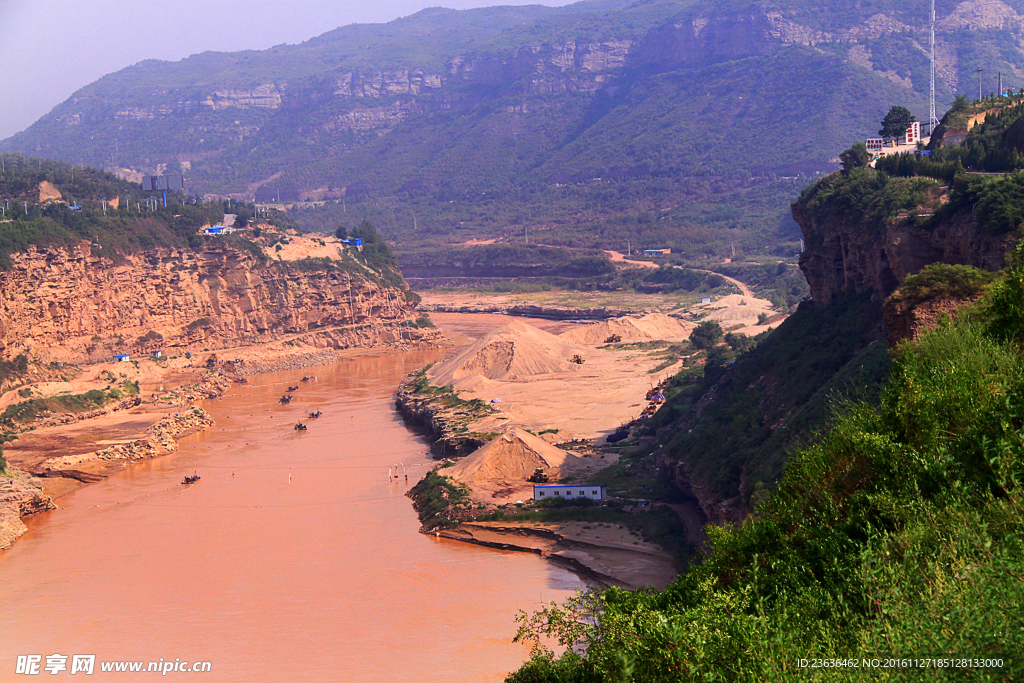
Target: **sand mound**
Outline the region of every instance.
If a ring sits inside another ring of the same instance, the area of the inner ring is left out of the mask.
[[[568,343],[556,336],[519,321],[514,321],[497,329],[445,362],[431,369],[428,375],[432,384],[439,386],[455,385],[460,380],[475,375],[494,380],[514,380],[531,376],[567,371],[576,367],[568,361],[574,354],[584,352],[581,348]]]
[[[687,339],[695,325],[661,313],[653,313],[640,317],[628,316],[586,325],[564,332],[560,336],[564,339],[573,343],[592,345],[602,344],[613,334],[619,335],[623,342],[632,342],[658,340],[671,341],[681,341]]]
[[[760,314],[773,312],[774,308],[771,302],[761,299],[734,294],[722,298],[707,306],[708,313],[706,319],[721,322],[725,328],[736,324],[741,324],[749,326],[755,324]]]
[[[513,428],[483,446],[442,473],[469,484],[504,481],[513,484],[522,484],[539,468],[543,470],[553,479],[561,477],[579,463],[580,458],[556,447],[522,429]]]
[[[773,305],[769,300],[735,294],[732,294],[721,298],[706,306],[711,309],[718,309],[732,307],[751,307],[760,312],[774,308]]]

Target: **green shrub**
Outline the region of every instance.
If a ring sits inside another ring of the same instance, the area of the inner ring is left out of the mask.
[[[917,304],[928,300],[953,297],[958,298],[966,298],[980,295],[995,278],[995,274],[969,266],[940,263],[928,265],[917,274],[907,277],[902,286],[889,299],[893,301],[909,301]]]
[[[857,658],[970,652],[972,657],[1003,659],[1002,669],[970,668],[950,672],[956,680],[1018,680],[1024,675],[1024,495],[1024,358],[1018,345],[999,340],[976,316],[963,316],[896,350],[889,381],[878,403],[849,404],[816,444],[794,453],[775,492],[765,494],[755,514],[736,527],[708,527],[709,556],[663,591],[597,591],[530,615],[521,613],[519,639],[538,643],[532,659],[507,680],[514,681],[600,680],[663,681],[865,680],[885,672],[833,668],[819,675],[798,667],[797,660],[822,651]],[[904,669],[898,680],[935,680],[938,673],[929,669]],[[537,639],[549,638],[570,649],[558,658]]]

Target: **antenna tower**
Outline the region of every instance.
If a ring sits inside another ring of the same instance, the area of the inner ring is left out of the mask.
[[[935,0],[931,0],[930,25],[930,99],[929,122],[929,128],[933,131],[939,122],[937,118],[936,110],[935,89]]]

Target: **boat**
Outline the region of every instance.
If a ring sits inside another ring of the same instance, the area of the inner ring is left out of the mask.
[[[294,427],[295,430],[303,431],[307,430],[307,426],[299,421]]]
[[[294,391],[299,389],[299,385],[294,385],[296,386],[291,386],[287,389],[289,392]]]
[[[318,418],[322,416],[322,411],[318,410],[309,413],[308,417],[311,418]]]
[[[304,376],[301,381],[306,382],[310,381],[310,377],[308,376]]]
[[[280,399],[280,403],[285,404],[289,403],[293,398],[293,396],[289,394],[284,396]]]
[[[201,479],[201,475],[195,474],[193,475],[189,475],[185,476],[182,482],[183,485],[188,485],[196,483]]]

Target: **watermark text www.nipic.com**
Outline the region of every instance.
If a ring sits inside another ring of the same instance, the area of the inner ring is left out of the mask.
[[[24,675],[92,675],[97,672],[106,673],[157,673],[163,675],[174,673],[203,673],[212,671],[212,662],[162,658],[152,661],[96,661],[96,655],[71,655],[54,654],[50,655],[18,655],[14,673]]]

